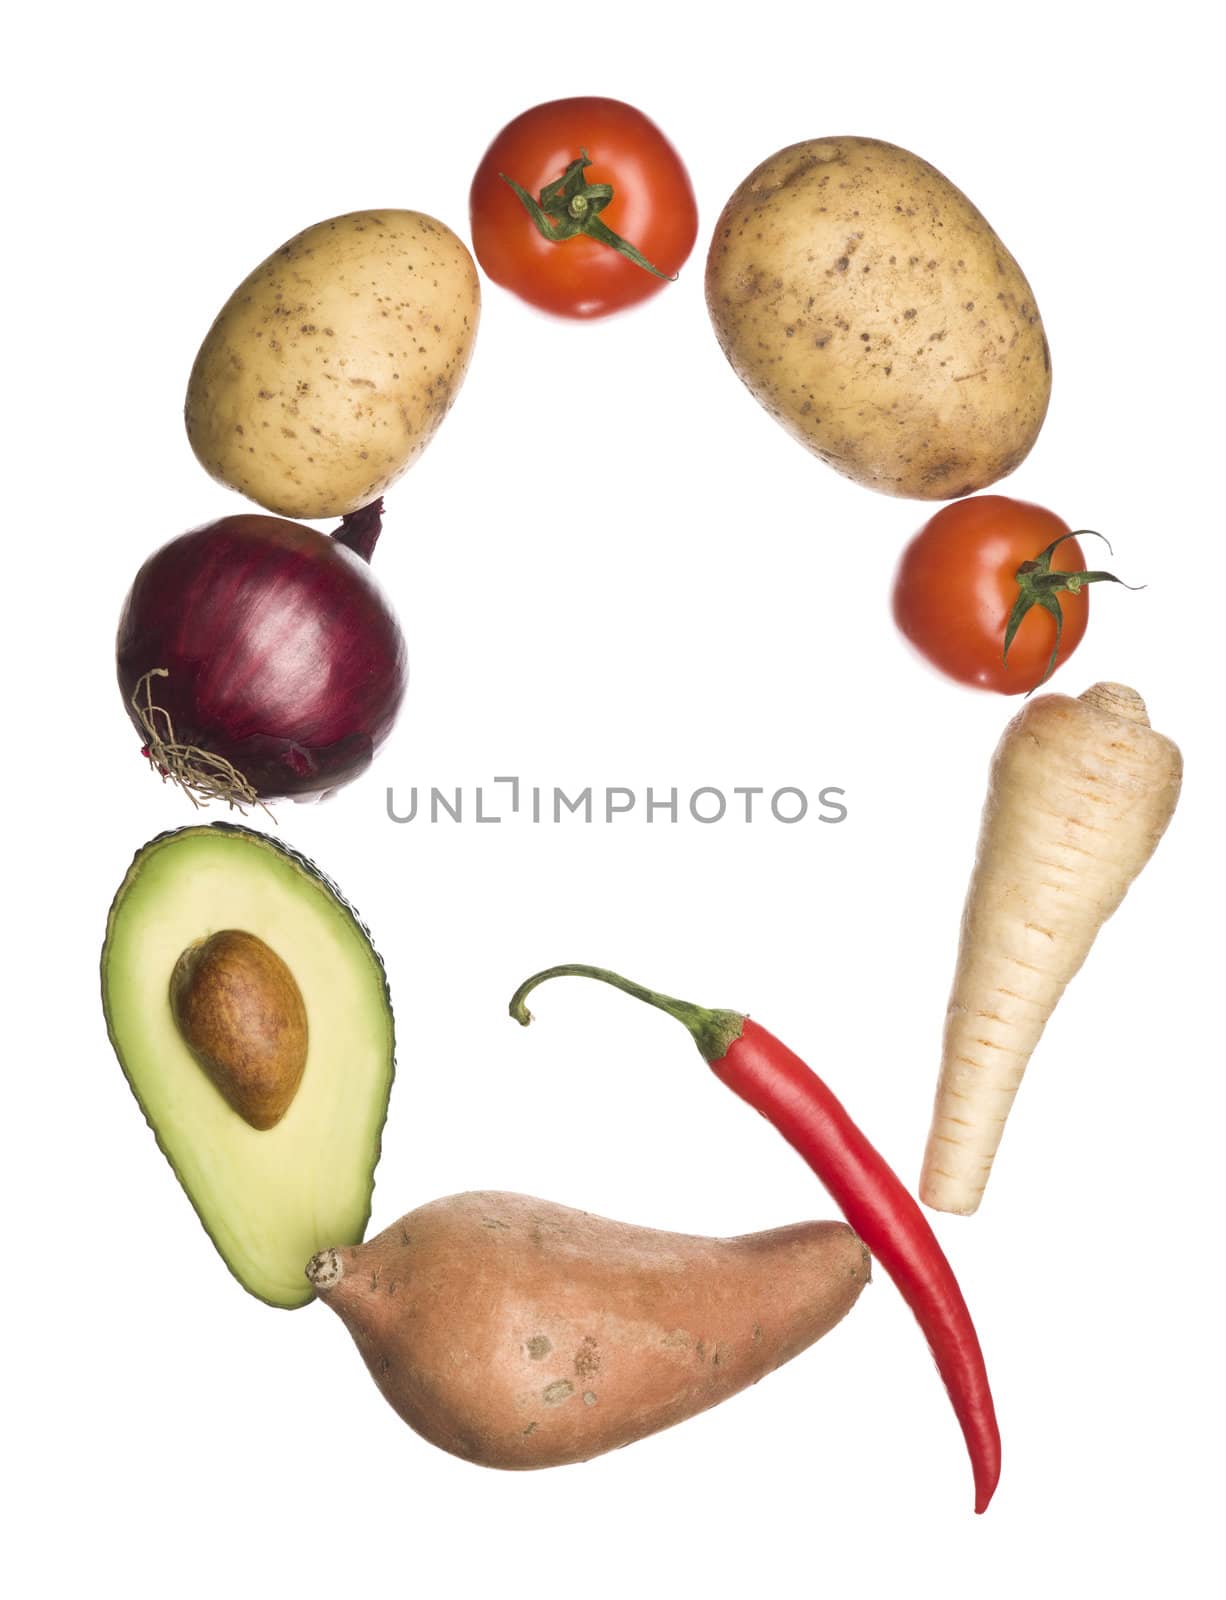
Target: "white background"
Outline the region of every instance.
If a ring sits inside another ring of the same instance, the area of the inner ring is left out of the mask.
[[[1207,142],[1218,93],[1196,7],[1170,3],[1141,22],[1087,7],[753,5],[719,21],[707,8],[502,6],[497,14],[347,5],[52,8],[20,25],[9,90],[5,348],[9,776],[6,1062],[8,1576],[13,1594],[590,1596],[1210,1594],[1221,1491],[1221,688],[1211,568],[1219,559],[1220,171]],[[1054,358],[1055,396],[1037,448],[1005,487],[1113,538],[1116,570],[1146,591],[1096,590],[1089,637],[1056,686],[1075,694],[1100,676],[1134,682],[1187,758],[1186,792],[1171,831],[1063,1002],[1031,1066],[980,1215],[934,1219],[976,1317],[995,1387],[1006,1461],[995,1504],[977,1520],[960,1435],[912,1317],[882,1274],[835,1333],[789,1367],[702,1418],[585,1466],[523,1476],[488,1473],[433,1450],[397,1421],[328,1311],[274,1312],[240,1292],[197,1224],[111,1057],[97,1000],[97,959],[108,902],[136,848],[195,814],[144,769],[112,679],[114,622],[134,569],[157,543],[242,503],[199,471],[181,429],[182,390],[197,343],[232,286],[266,253],[311,221],[366,205],[422,208],[466,235],[470,172],[501,123],[540,99],[594,91],[641,104],[687,157],[701,204],[700,245],[679,282],[632,315],[588,327],[547,321],[489,284],[471,376],[440,436],[392,494],[375,568],[402,615],[414,671],[406,712],[373,772],[325,807],[280,807],[280,836],[320,862],[361,910],[389,967],[399,1021],[399,1060],[371,1231],[428,1199],[472,1187],[511,1188],[650,1226],[726,1235],[833,1211],[803,1162],[711,1078],[676,1024],[594,984],[542,990],[531,1032],[506,1019],[509,992],[539,965],[586,959],[707,1004],[747,1009],[814,1063],[909,1183],[919,1171],[959,915],[990,751],[1015,703],[958,689],[925,670],[896,637],[886,603],[893,562],[925,512],[846,483],[782,434],[725,367],[703,309],[701,256],[723,199],[758,160],[797,138],[864,132],[912,147],[966,189],[1023,263],[1042,308]],[[392,825],[385,787],[474,785],[506,772],[549,787],[843,786],[851,815],[843,825],[797,824]],[[541,494],[543,472],[563,466],[564,493]]]

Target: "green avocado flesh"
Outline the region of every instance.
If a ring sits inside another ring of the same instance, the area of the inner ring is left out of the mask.
[[[223,1260],[246,1289],[271,1305],[294,1309],[313,1298],[303,1269],[314,1253],[329,1246],[360,1243],[369,1217],[373,1182],[394,1068],[393,1020],[383,966],[359,920],[330,883],[305,859],[257,832],[221,823],[178,830],[154,839],[138,853],[112,904],[102,956],[103,1005],[112,1046],[154,1134]],[[281,1122],[259,1132],[230,1107],[183,1042],[170,1008],[170,976],[183,949],[224,929],[240,929],[261,938],[290,968],[305,1001],[308,1030],[307,1060],[300,1085]]]

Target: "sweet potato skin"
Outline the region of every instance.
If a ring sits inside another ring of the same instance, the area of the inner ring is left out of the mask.
[[[307,1270],[321,1297],[345,1322],[383,1395],[403,1419],[428,1441],[470,1462],[503,1469],[530,1469],[579,1462],[632,1442],[717,1404],[808,1347],[847,1314],[869,1277],[869,1253],[842,1222],[804,1223],[732,1239],[710,1239],[633,1227],[527,1196],[478,1191],[431,1202],[363,1245],[320,1253]]]

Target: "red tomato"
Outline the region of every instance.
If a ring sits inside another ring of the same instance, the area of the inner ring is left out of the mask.
[[[697,237],[697,206],[688,174],[674,148],[655,124],[635,108],[613,99],[590,97],[550,101],[521,114],[497,135],[476,171],[469,197],[474,254],[490,278],[542,310],[566,317],[595,318],[628,307],[658,292],[688,258]],[[612,186],[612,197],[598,212],[594,232],[604,226],[639,251],[665,277],[661,278],[584,231],[559,241],[543,236],[527,208],[506,179],[511,179],[537,201],[546,187],[557,182],[584,152],[591,158],[577,183]]]
[[[949,503],[930,519],[904,551],[895,579],[893,603],[895,621],[904,635],[934,666],[958,682],[1007,694],[1029,693],[1045,678],[1057,635],[1056,619],[1040,604],[1032,605],[1023,618],[1004,658],[1005,627],[1020,593],[1018,568],[1038,559],[1050,545],[1071,531],[1063,520],[1043,507],[997,495],[983,495]],[[1069,658],[1085,634],[1088,615],[1088,590],[1082,586],[1075,592],[1060,589],[1053,594],[1063,617],[1055,668]],[[1084,556],[1076,539],[1069,538],[1050,555],[1051,572],[1085,572]]]

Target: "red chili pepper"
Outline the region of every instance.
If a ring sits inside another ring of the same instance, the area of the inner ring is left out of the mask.
[[[511,1015],[524,1026],[532,1020],[524,999],[537,984],[557,976],[584,976],[604,981],[674,1016],[686,1026],[717,1077],[770,1121],[815,1171],[855,1231],[896,1284],[922,1327],[963,1432],[974,1473],[977,1514],[987,1509],[1000,1475],[1000,1440],[989,1383],[979,1341],[955,1276],[930,1226],[912,1195],[851,1119],[840,1102],[806,1064],[766,1030],[737,1012],[710,1010],[655,993],[601,968],[568,964],[542,971],[523,984],[511,1001]]]

